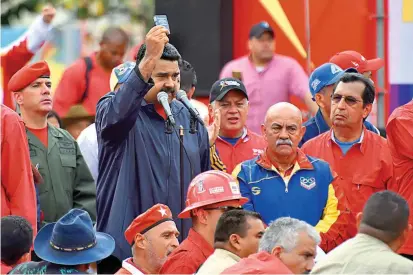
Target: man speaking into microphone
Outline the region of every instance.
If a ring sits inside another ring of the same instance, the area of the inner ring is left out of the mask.
[[[123,233],[134,218],[156,204],[161,203],[169,206],[175,218],[181,211],[179,125],[184,127],[184,173],[185,193],[192,178],[198,174],[210,169],[208,134],[206,128],[198,123],[198,132],[190,134],[191,115],[182,103],[174,99],[179,88],[179,66],[180,54],[174,46],[168,43],[168,30],[161,26],[155,26],[147,34],[145,40],[137,55],[136,66],[117,93],[110,92],[97,103],[96,124],[99,148],[99,174],[97,182],[97,229],[113,236],[116,241],[116,247],[113,255],[120,260],[131,257],[131,247],[125,239]],[[182,228],[180,220],[175,220],[180,233],[186,235],[191,223],[185,223]]]

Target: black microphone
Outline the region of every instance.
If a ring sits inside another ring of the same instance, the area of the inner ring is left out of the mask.
[[[185,91],[181,90],[179,91],[178,91],[176,95],[176,99],[182,102],[185,107],[186,107],[193,117],[195,117],[201,125],[205,126],[205,124],[203,120],[201,119],[198,111],[192,104],[189,100]]]
[[[170,123],[174,126],[176,125],[169,105],[168,98],[168,94],[165,92],[162,91],[157,94],[157,99],[158,101],[162,106]]]

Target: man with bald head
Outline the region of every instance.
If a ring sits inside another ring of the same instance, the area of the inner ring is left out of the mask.
[[[109,81],[111,75],[112,69],[121,64],[129,42],[129,38],[125,31],[117,27],[109,27],[103,33],[99,44],[100,49],[88,56],[80,59],[66,69],[56,89],[54,96],[54,109],[60,117],[64,118],[68,115],[69,111],[73,106],[78,104],[82,106],[85,111],[93,117],[96,112],[96,105],[100,98],[110,91]]]
[[[343,207],[340,197],[342,192],[338,190],[334,183],[336,176],[331,170],[329,164],[319,159],[306,155],[298,148],[298,144],[305,132],[305,127],[302,126],[302,118],[300,110],[290,103],[282,102],[271,106],[267,112],[264,123],[261,127],[263,135],[268,144],[264,152],[255,158],[242,163],[234,169],[233,176],[237,178],[242,195],[250,200],[244,206],[244,208],[261,214],[266,224],[281,217],[292,217],[305,221],[315,227],[322,237],[321,248],[327,252],[351,236],[346,229],[347,215],[340,211]]]

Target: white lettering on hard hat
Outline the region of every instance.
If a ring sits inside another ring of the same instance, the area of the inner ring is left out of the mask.
[[[209,193],[212,194],[217,194],[222,193],[224,192],[224,188],[221,186],[219,187],[209,188]]]
[[[237,183],[235,182],[229,182],[230,187],[232,194],[239,195],[240,193],[239,187]]]
[[[206,191],[204,187],[204,182],[205,181],[201,180],[196,183],[197,185],[197,189],[198,193],[202,193]]]

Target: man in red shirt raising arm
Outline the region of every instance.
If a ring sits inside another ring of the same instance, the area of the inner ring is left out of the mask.
[[[11,77],[29,61],[41,47],[50,33],[51,28],[51,23],[57,11],[51,5],[46,5],[43,9],[42,16],[39,16],[32,24],[26,33],[14,43],[6,48],[2,49],[1,52],[2,90],[1,92],[5,105],[13,110],[15,107],[12,94],[8,89],[8,83]]]

